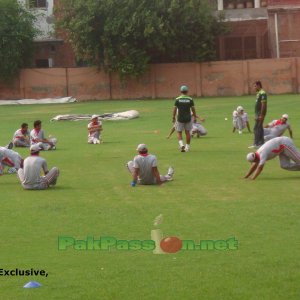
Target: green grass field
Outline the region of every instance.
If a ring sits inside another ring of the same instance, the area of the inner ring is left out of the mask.
[[[1,237],[0,260],[2,269],[45,269],[49,277],[0,276],[0,299],[167,299],[300,299],[299,231],[300,227],[299,191],[300,173],[282,170],[277,159],[268,162],[262,174],[254,181],[242,179],[250,165],[245,158],[253,141],[253,135],[246,132],[241,135],[232,133],[231,113],[236,106],[243,105],[250,117],[250,125],[253,126],[254,96],[248,97],[195,99],[197,113],[206,118],[207,137],[193,139],[191,151],[187,153],[180,153],[175,135],[169,140],[165,138],[171,127],[173,100],[121,101],[106,101],[53,105],[0,106],[1,125],[0,144],[5,146],[22,122],[28,122],[31,128],[34,120],[41,118],[45,132],[58,138],[57,151],[40,153],[47,159],[49,167],[56,166],[60,168],[61,173],[56,187],[46,191],[24,191],[14,174],[0,176],[1,188],[0,231]],[[154,218],[160,214],[164,214],[164,221],[160,228],[166,236],[175,236],[185,240],[225,240],[234,236],[239,242],[239,250],[199,250],[181,251],[174,254],[157,255],[145,250],[69,250],[58,251],[58,236],[70,236],[82,241],[88,236],[108,236],[123,240],[149,240]],[[140,143],[146,143],[151,153],[157,155],[160,173],[165,174],[169,164],[175,167],[174,181],[162,186],[130,186],[131,178],[124,164],[136,154],[135,147]],[[118,112],[136,108],[140,113],[140,118],[128,121],[104,121],[103,145],[87,145],[87,122],[48,122],[57,114]],[[289,113],[296,146],[300,149],[300,122],[299,95],[269,95],[267,121],[278,118],[284,113]],[[32,280],[40,282],[43,287],[36,289],[24,289],[22,285]],[[19,149],[19,153],[26,158],[28,149]]]

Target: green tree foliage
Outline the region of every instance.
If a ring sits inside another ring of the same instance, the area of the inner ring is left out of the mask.
[[[129,75],[138,76],[146,71],[149,63],[176,62],[207,61],[215,59],[215,37],[224,32],[225,28],[220,17],[215,17],[207,1],[203,0],[61,0],[61,6],[57,12],[59,17],[58,28],[66,32],[78,59],[87,61],[94,65],[102,67],[107,71],[117,71],[123,77]]]
[[[33,41],[36,31],[33,26],[35,17],[29,12],[16,0],[0,0],[0,80],[5,81],[12,79],[17,74],[19,69],[27,65],[31,60],[33,52]]]

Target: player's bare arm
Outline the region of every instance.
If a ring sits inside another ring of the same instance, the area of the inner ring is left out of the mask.
[[[174,124],[175,120],[177,111],[177,107],[175,105],[173,109],[172,121]]]
[[[249,178],[253,172],[257,169],[258,165],[258,162],[256,162],[252,163],[252,164],[249,171],[248,172],[245,176],[244,178]]]
[[[258,117],[258,118],[260,121],[264,121],[264,120],[266,113],[266,109],[267,105],[266,102],[262,102],[261,111],[261,113]]]
[[[133,177],[133,181],[136,183],[137,183],[139,173],[139,169],[138,168],[134,168],[134,171],[132,177]]]
[[[261,166],[258,166],[254,175],[252,179],[253,180],[254,180],[259,176],[262,171],[264,167],[264,165],[259,165]]]

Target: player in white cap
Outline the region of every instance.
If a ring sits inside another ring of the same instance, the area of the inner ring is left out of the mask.
[[[92,115],[91,120],[91,121],[88,125],[88,143],[91,144],[100,144],[101,142],[101,131],[103,130],[102,126],[102,122],[99,120],[98,115]]]
[[[264,140],[267,141],[275,137],[277,137],[282,136],[284,132],[288,129],[290,137],[293,138],[292,130],[290,124],[287,122],[289,117],[287,114],[283,114],[279,120],[275,120],[271,121],[268,125],[265,126],[264,131]]]
[[[241,134],[242,134],[243,129],[247,127],[249,133],[251,131],[248,118],[248,114],[245,112],[243,107],[239,105],[235,111],[233,111],[233,132],[232,130],[233,134],[237,128],[240,135]]]
[[[293,142],[290,138],[283,136],[285,137],[277,137],[272,139],[268,141],[264,144],[254,153],[252,152],[247,155],[247,160],[252,163],[251,167],[245,177],[245,178],[256,179],[262,171],[267,160],[272,159],[279,155],[280,164],[281,168],[291,171],[300,171],[300,152],[295,146]],[[253,177],[250,176],[254,173]]]
[[[30,133],[31,145],[35,145],[36,144],[41,143],[42,149],[40,150],[55,150],[56,148],[57,139],[53,137],[45,138],[45,136],[44,131],[40,128],[42,127],[42,123],[40,120],[36,120],[33,125],[34,127],[31,131]]]
[[[31,155],[24,160],[23,168],[20,168],[17,173],[20,181],[24,189],[35,190],[43,190],[49,188],[49,186],[55,185],[59,174],[59,168],[53,167],[49,172],[47,165],[47,163],[45,159],[39,156],[39,152],[43,147],[42,143],[31,145],[30,150]],[[42,169],[45,176],[39,176]]]
[[[133,161],[129,161],[127,164],[128,169],[132,175],[132,180],[131,185],[134,186],[137,184],[148,185],[158,184],[159,185],[165,182],[171,181],[173,179],[174,169],[171,167],[169,167],[167,175],[160,175],[157,166],[157,160],[156,156],[148,153],[148,147],[144,144],[139,144],[137,147],[138,155],[134,157]]]
[[[18,153],[5,147],[0,147],[0,175],[2,175],[6,166],[9,167],[8,172],[9,173],[16,173],[17,170],[21,167],[23,163],[23,159],[22,158]]]

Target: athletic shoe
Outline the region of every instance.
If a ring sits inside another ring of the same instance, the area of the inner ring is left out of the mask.
[[[174,168],[170,166],[168,170],[167,176],[168,174],[171,178],[174,174]]]
[[[239,130],[239,134],[242,134],[242,132],[243,131]]]
[[[9,144],[5,146],[5,148],[10,149],[14,148],[13,147],[13,143],[11,141]]]
[[[190,146],[186,145],[185,148],[185,152],[188,152],[190,150]]]
[[[181,152],[185,152],[186,150],[185,151],[185,146],[184,145],[180,147],[181,151]]]

